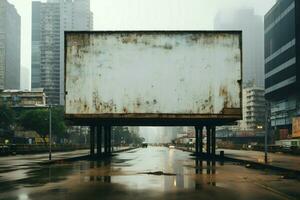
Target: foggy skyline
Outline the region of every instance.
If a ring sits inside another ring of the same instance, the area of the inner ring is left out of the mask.
[[[208,2],[204,0],[163,0],[146,0],[142,1],[138,0],[91,0],[91,10],[94,15],[94,30],[186,30],[212,30],[215,16],[221,10],[233,10],[246,7],[255,9],[255,13],[262,16],[272,7],[276,0],[228,0],[224,1],[212,0]],[[21,66],[23,66],[31,71],[31,0],[8,0],[8,2],[12,3],[16,8],[21,17]]]
[[[139,135],[144,138],[146,143],[171,143],[173,139],[175,139],[177,135],[178,132],[176,132],[175,127],[151,127],[143,126],[139,128]]]

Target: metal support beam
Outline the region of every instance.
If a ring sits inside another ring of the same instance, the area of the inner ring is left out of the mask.
[[[93,156],[94,156],[95,152],[95,126],[90,126],[90,155]]]
[[[216,150],[216,128],[214,125],[211,129],[211,145],[212,151],[211,151],[213,158],[215,156]]]
[[[103,126],[99,125],[97,127],[97,157],[100,157],[102,154],[102,127]]]

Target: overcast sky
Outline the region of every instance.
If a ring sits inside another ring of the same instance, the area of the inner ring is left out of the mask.
[[[243,7],[253,7],[258,15],[264,15],[272,6],[275,2],[275,0],[91,0],[91,9],[94,14],[94,30],[125,30],[140,29],[144,30],[151,29],[158,29],[162,30],[171,29],[175,30],[182,29],[187,29],[191,30],[195,29],[199,30],[208,29],[213,29],[214,18],[219,10],[229,9],[233,10]],[[7,0],[11,3],[14,4],[22,18],[21,37],[21,65],[29,69],[31,65],[31,0]]]

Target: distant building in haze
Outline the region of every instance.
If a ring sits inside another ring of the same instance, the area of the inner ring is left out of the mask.
[[[61,42],[60,51],[60,103],[62,106],[64,103],[64,94],[63,96],[64,88],[64,31],[86,31],[93,30],[93,14],[90,10],[90,0],[61,0],[63,1],[62,5],[61,20],[61,24],[63,28],[61,31],[60,38]]]
[[[20,89],[20,48],[21,26],[21,18],[16,9],[13,5],[7,2],[7,0],[1,0],[0,3],[0,90],[7,89]]]
[[[287,132],[291,136],[292,128],[292,120],[295,116],[300,115],[300,36],[300,1],[292,0],[278,0],[276,3],[265,16],[265,97],[270,103],[271,110],[270,117],[271,125],[276,133]]]
[[[264,88],[264,57],[263,59],[264,51],[264,36],[263,21],[263,17],[255,14],[253,9],[241,9],[234,12],[230,11],[230,12],[223,11],[219,12],[215,18],[214,25],[214,30],[242,30],[242,35],[243,39],[242,43],[243,47],[243,83],[244,87],[253,87],[251,86],[260,87]]]

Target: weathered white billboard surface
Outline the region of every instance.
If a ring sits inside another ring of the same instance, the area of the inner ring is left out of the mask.
[[[155,121],[170,119],[229,119],[233,121],[241,118],[241,81],[242,59],[241,32],[202,32],[194,31],[186,32],[158,31],[160,32],[146,31],[142,32],[65,32],[65,115],[70,118],[79,118],[126,119],[151,119]]]

